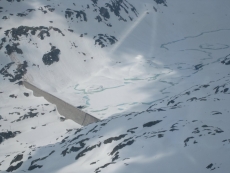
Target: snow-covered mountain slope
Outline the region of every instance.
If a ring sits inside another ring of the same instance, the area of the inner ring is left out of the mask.
[[[50,173],[97,172],[192,172],[229,172],[230,146],[229,128],[230,76],[230,46],[229,1],[187,1],[177,0],[172,1],[158,0],[107,0],[81,0],[77,1],[69,0],[64,1],[56,0],[0,0],[0,144],[0,172],[45,172]],[[81,107],[84,111],[102,120],[82,128],[71,120],[65,120],[64,115],[59,114],[55,106],[49,103],[43,97],[34,97],[32,92],[21,85],[23,79],[77,107]]]

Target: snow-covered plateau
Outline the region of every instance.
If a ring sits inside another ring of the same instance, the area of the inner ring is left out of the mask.
[[[0,0],[0,172],[67,173],[194,173],[230,173],[230,42],[230,0],[91,0]],[[50,103],[43,97],[35,97],[32,91],[23,86],[22,81],[26,81],[101,120],[86,126],[82,126],[60,114],[54,104]]]

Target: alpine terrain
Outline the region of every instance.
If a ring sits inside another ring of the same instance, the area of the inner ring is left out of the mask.
[[[0,172],[61,173],[215,173],[230,173],[230,42],[230,0],[224,0],[111,0],[0,0]],[[74,121],[67,116],[67,112],[76,110],[84,114],[80,121]],[[28,89],[25,84],[34,86],[35,90]],[[92,116],[94,121],[88,121],[86,115]],[[43,95],[36,95],[38,88]]]

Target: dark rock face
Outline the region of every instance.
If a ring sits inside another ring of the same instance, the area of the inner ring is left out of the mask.
[[[80,150],[85,147],[86,144],[84,143],[90,139],[88,138],[84,139],[83,139],[75,144],[78,145],[78,144],[81,145],[77,147],[73,146],[71,147],[69,151],[68,152],[68,148],[67,147],[64,151],[63,150],[61,154],[64,156],[68,153],[74,152],[78,152]],[[78,137],[72,140],[72,141],[76,140]],[[81,136],[80,134],[79,138]]]
[[[37,113],[34,113],[31,111],[29,112],[28,113],[24,115],[19,117],[20,118],[16,120],[16,122],[24,120],[29,118],[33,118],[37,116],[38,115],[38,111]],[[14,120],[12,123],[15,122]]]
[[[94,146],[86,147],[85,149],[78,153],[78,154],[75,158],[75,160],[77,160],[81,157],[85,156],[86,153],[96,148],[98,146],[96,145],[92,145]]]
[[[75,14],[74,13],[71,9],[67,9],[65,12],[65,18],[73,18],[71,17]]]
[[[93,4],[91,4],[95,7],[93,11],[97,14],[95,18],[98,22],[102,22],[106,24],[109,27],[113,26],[108,22],[108,19],[113,15],[114,15],[119,19],[117,20],[122,21],[127,22],[128,20],[132,21],[133,19],[133,13],[137,18],[138,14],[138,13],[135,7],[130,3],[126,0],[115,0],[109,1],[102,6],[98,6],[97,0],[92,0]]]
[[[21,2],[21,0],[6,0],[9,2],[15,2],[13,1]]]
[[[1,132],[0,135],[0,145],[4,140],[5,139],[14,138],[18,133],[22,133],[19,131],[14,131],[16,132],[8,131],[6,132]]]
[[[227,55],[223,61],[220,62],[225,65],[230,65],[230,54],[228,55]]]
[[[27,98],[29,95],[29,93],[23,93]]]
[[[21,13],[17,13],[17,16],[20,17],[25,17],[26,16],[31,12],[35,11],[35,9],[27,9],[27,10]]]
[[[17,16],[22,17],[26,16],[28,14],[22,13],[18,13]]]
[[[77,152],[81,149],[85,147],[85,145],[84,141],[88,140],[87,138],[86,140],[82,140],[79,142],[75,144],[79,144],[80,146],[81,147],[76,147],[72,146],[70,150],[70,152]]]
[[[38,169],[42,168],[42,165],[40,165],[34,164],[36,165],[31,165],[28,169],[29,171],[33,170],[37,168],[40,168]]]
[[[23,154],[19,154],[15,156],[13,160],[12,160],[10,164],[14,163],[15,162],[21,161],[23,158]]]
[[[39,169],[42,168],[43,165],[41,165],[33,164],[39,161],[44,160],[54,153],[56,151],[53,150],[50,154],[42,158],[38,158],[38,159],[32,161],[30,167],[28,169],[29,171],[34,169],[39,168]]]
[[[23,163],[23,161],[19,162],[16,166],[11,166],[5,171],[9,172],[13,172],[13,171],[18,169],[19,168],[20,168]]]
[[[100,45],[102,49],[103,48],[109,46],[107,45],[112,45],[116,43],[118,40],[113,36],[109,36],[105,34],[97,34],[99,35],[95,36],[94,35],[95,45]]]
[[[62,34],[64,37],[64,35],[61,31],[61,30],[57,28],[49,27],[50,28],[43,26],[35,27],[21,26],[17,27],[19,28],[12,28],[11,30],[7,30],[6,29],[5,34],[8,38],[11,35],[13,41],[20,41],[20,36],[21,38],[23,36],[28,37],[29,34],[34,35],[38,32],[37,36],[42,40],[47,36],[48,38],[50,35],[49,31],[53,29],[53,30],[58,32]]]
[[[79,109],[84,109],[86,107],[81,105],[76,107]]]
[[[65,36],[59,28],[52,27],[53,30],[61,34],[63,35],[61,36]]]
[[[44,64],[46,65],[50,65],[54,63],[54,62],[58,62],[59,61],[59,57],[60,51],[61,50],[57,49],[56,48],[54,45],[51,49],[51,51],[49,53],[45,54],[44,55],[42,59]]]
[[[0,51],[2,49],[3,45],[6,41],[6,38],[5,37],[1,39],[2,42],[0,44]],[[0,29],[1,29],[1,28],[0,27]]]
[[[212,171],[221,167],[217,164],[215,163],[210,163],[206,168],[206,169],[210,169],[210,171]]]
[[[95,19],[99,22],[103,21],[101,20],[103,19],[99,16],[98,15]]]
[[[96,5],[97,5],[98,0],[91,0],[95,6]]]
[[[12,98],[17,98],[17,96],[13,94],[8,96]]]
[[[131,9],[132,12],[137,16],[138,14],[136,8],[126,0],[115,0],[113,1],[109,2],[111,3],[106,3],[106,7],[109,7],[110,11],[114,13],[115,15],[121,19],[122,18],[123,18],[120,14],[120,13],[122,9],[126,12],[125,13],[129,14],[128,10]]]
[[[66,19],[70,18],[72,21],[74,18],[74,14],[76,18],[76,19],[80,19],[80,21],[84,21],[87,22],[87,17],[86,13],[82,10],[79,11],[70,9],[68,9],[70,8],[66,9],[65,13],[65,17]]]
[[[19,54],[23,54],[22,50],[17,47],[19,44],[20,43],[15,44],[14,42],[12,45],[12,46],[8,44],[5,48],[6,48],[8,56],[9,55],[10,55],[14,52],[18,53]]]
[[[209,169],[213,166],[212,162],[211,164],[210,164],[205,168]]]
[[[197,64],[199,65],[195,65],[195,70],[198,70],[202,68],[204,66],[201,64]]]
[[[155,121],[152,121],[144,124],[143,127],[150,127],[157,124],[161,122],[163,120],[159,120]]]
[[[44,30],[40,31],[40,33],[38,35],[38,37],[42,40],[44,40],[45,37],[47,37],[45,36],[50,37],[50,32],[49,34],[48,30]]]
[[[39,10],[45,14],[47,13],[47,10],[43,9],[43,7],[39,7],[39,9],[37,10]]]
[[[158,4],[164,4],[162,5],[167,6],[166,1],[167,0],[153,0]]]
[[[78,135],[78,136],[73,138],[70,142],[74,142],[73,141],[78,139],[80,137],[84,135],[82,134]],[[80,145],[81,145],[81,144],[80,143]]]
[[[221,86],[217,86],[213,89],[215,92],[216,95],[218,93],[229,94],[228,90],[229,92],[229,89],[226,84],[225,84]]]
[[[101,7],[100,10],[100,15],[104,17],[105,21],[106,20],[110,18],[110,15],[107,8]]]
[[[13,28],[10,30],[6,30],[5,33],[6,36],[10,36],[11,33],[12,39],[13,41],[17,41],[21,39],[20,38],[21,36],[25,36],[27,37],[29,33],[30,30],[31,32],[31,34],[34,35],[35,30],[39,29],[37,28],[30,27],[24,26],[20,26],[17,28]]]
[[[117,137],[112,137],[105,140],[104,143],[105,144],[111,143],[112,141],[116,141],[122,139],[120,138],[124,138],[127,134],[122,134],[124,135],[121,135]]]
[[[8,71],[10,68],[14,63],[15,62],[10,63],[5,66],[0,70],[0,74],[3,75],[3,77],[8,78],[9,78],[10,83],[11,82],[14,82],[18,80],[21,80],[23,76],[27,73],[27,69],[28,65],[26,61],[24,61],[23,64],[19,64],[13,74],[9,73]]]
[[[51,7],[51,5],[47,5],[45,6],[44,7],[44,8],[49,10],[51,12],[55,11],[55,8]]]
[[[113,164],[115,164],[115,162],[110,162],[112,163],[108,163],[100,167],[95,170],[95,173],[98,173],[102,171],[99,169],[104,168],[105,168],[110,165]]]
[[[7,20],[9,18],[7,16],[3,16],[2,19]]]
[[[18,80],[22,79],[22,77],[26,74],[27,70],[26,68],[28,67],[26,60],[25,62],[24,60],[23,64],[18,65],[18,67],[15,73],[14,72],[15,77],[14,75],[14,80]]]
[[[127,146],[131,145],[136,141],[134,140],[128,140],[127,142],[127,139],[125,140],[121,143],[114,147],[114,148],[110,154],[111,155],[112,155],[118,151],[119,150]]]
[[[7,131],[9,132],[1,132],[0,135],[1,136],[5,138],[6,139],[15,137],[15,134],[11,131]]]
[[[94,132],[94,131],[97,127],[99,125],[96,125],[96,126],[87,132],[86,134],[87,136],[90,132]]]

